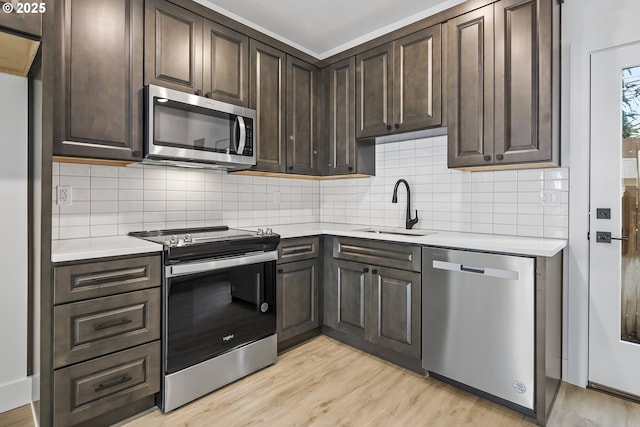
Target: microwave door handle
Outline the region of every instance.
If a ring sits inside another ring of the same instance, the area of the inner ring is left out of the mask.
[[[243,154],[246,142],[246,128],[245,123],[243,117],[237,115],[236,120],[236,124],[238,125],[239,129],[239,138],[237,146],[236,154],[238,155],[242,155]]]

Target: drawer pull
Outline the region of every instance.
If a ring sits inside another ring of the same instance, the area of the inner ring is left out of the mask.
[[[141,267],[137,268],[132,268],[124,270],[120,270],[89,275],[84,275],[80,277],[75,277],[75,287],[88,286],[95,286],[105,284],[111,282],[145,278],[148,276],[147,271],[147,267]]]
[[[133,323],[131,319],[123,318],[125,319],[121,319],[105,323],[95,325],[93,330],[97,331],[107,329],[113,327],[124,325],[129,323]]]
[[[126,375],[124,376],[111,382],[103,384],[99,384],[94,390],[95,392],[99,392],[108,388],[116,386],[132,380],[132,376]]]

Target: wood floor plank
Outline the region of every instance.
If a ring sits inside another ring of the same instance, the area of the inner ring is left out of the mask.
[[[0,413],[0,426],[5,427],[30,427],[34,426],[33,417],[31,406],[29,404],[16,408],[6,412]]]
[[[168,414],[155,410],[143,416],[120,424],[127,427],[222,426],[300,426],[309,427],[359,426],[500,427],[532,427],[530,423],[519,413],[431,378],[424,377],[357,350],[324,336],[320,336],[279,356],[277,364],[227,386]],[[552,427],[640,427],[640,404],[619,399],[602,393],[573,386],[563,383],[548,425]]]

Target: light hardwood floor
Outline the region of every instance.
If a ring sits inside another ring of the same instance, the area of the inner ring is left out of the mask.
[[[276,365],[236,382],[168,414],[162,414],[158,408],[118,425],[127,427],[222,426],[355,426],[504,427],[533,426],[518,413],[433,379],[427,378],[403,369],[326,337],[321,336],[281,355]],[[592,390],[583,389],[563,383],[548,425],[552,427],[640,427],[640,405]],[[18,410],[0,414],[0,426],[29,426],[34,424],[13,420],[6,416]]]
[[[533,426],[518,413],[433,379],[410,372],[322,335],[280,356],[277,364],[204,397],[169,414],[162,414],[158,409],[123,425],[127,427],[188,426],[364,426],[502,427]],[[596,426],[609,427],[640,426],[640,404],[628,402],[596,391],[583,389],[563,383],[549,423],[550,427],[592,427]]]

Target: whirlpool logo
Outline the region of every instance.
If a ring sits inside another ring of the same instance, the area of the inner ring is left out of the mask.
[[[227,342],[234,338],[234,334],[230,334],[230,335],[225,336],[221,339],[223,339],[223,342]]]
[[[513,384],[513,388],[516,392],[521,394],[525,393],[527,389],[526,388],[525,384],[519,381],[515,381]]]

